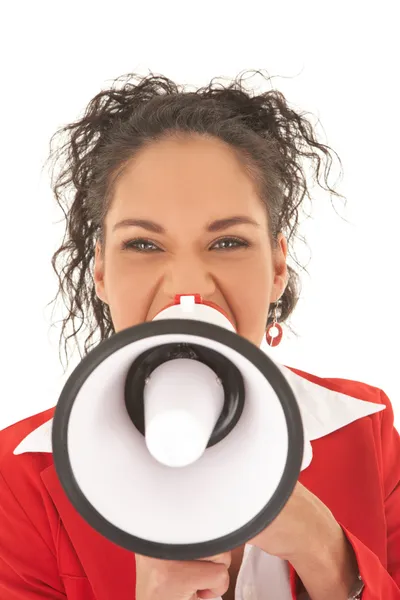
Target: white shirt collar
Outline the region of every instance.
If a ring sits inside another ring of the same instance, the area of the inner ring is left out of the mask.
[[[336,392],[308,380],[292,371],[286,367],[280,366],[288,380],[297,398],[302,418],[305,437],[305,444],[302,470],[310,465],[312,458],[312,448],[310,442],[325,436],[359,419],[385,409],[384,405],[358,399],[340,392]],[[52,418],[26,436],[14,451],[14,455],[29,452],[39,452],[52,453],[52,443],[51,438]],[[262,345],[263,350],[269,352]]]

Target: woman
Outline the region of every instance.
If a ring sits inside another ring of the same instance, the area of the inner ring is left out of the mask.
[[[287,264],[288,249],[297,230],[298,213],[308,189],[302,160],[309,157],[320,175],[321,161],[326,160],[325,181],[332,158],[328,147],[318,142],[308,119],[291,109],[282,94],[272,91],[257,95],[246,92],[239,79],[227,87],[213,84],[190,94],[165,78],[150,76],[135,83],[132,75],[122,85],[100,92],[89,104],[83,118],[60,131],[69,134],[56,157],[66,159],[53,183],[54,193],[67,218],[66,238],[52,259],[69,312],[62,330],[66,343],[77,334],[83,324],[89,329],[84,348],[87,353],[98,330],[101,340],[132,325],[150,320],[178,294],[198,293],[221,308],[236,325],[238,333],[256,345],[274,342],[271,329],[288,318],[296,306],[298,275]],[[382,391],[365,384],[339,379],[325,379],[293,369],[286,369],[300,404],[309,452],[291,498],[274,522],[244,547],[199,561],[175,562],[136,556],[101,537],[82,520],[68,501],[58,481],[52,461],[50,436],[53,408],[18,423],[1,432],[0,493],[0,596],[6,600],[35,598],[171,600],[215,597],[269,600],[286,598],[400,600],[400,440],[394,427],[391,403]]]

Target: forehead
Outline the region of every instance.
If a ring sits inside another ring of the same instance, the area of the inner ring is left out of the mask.
[[[265,211],[258,196],[255,185],[235,152],[221,140],[198,137],[183,139],[168,139],[153,143],[140,151],[125,167],[116,183],[109,215],[110,220],[131,215],[150,216],[158,215],[160,219],[186,217],[202,219],[203,214],[208,219],[212,214],[216,217],[225,216],[229,213],[248,213],[261,218]]]

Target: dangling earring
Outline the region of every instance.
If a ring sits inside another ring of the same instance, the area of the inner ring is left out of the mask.
[[[277,318],[277,310],[279,299],[274,307],[274,311],[273,322],[269,324],[266,330],[266,340],[268,345],[272,347],[278,346],[282,339],[283,335],[283,331],[282,326],[278,323]]]

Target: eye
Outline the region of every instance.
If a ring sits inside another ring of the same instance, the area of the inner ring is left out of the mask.
[[[223,247],[218,249],[222,250],[233,250],[237,249],[241,247],[249,247],[250,244],[245,240],[233,237],[227,237],[219,239],[215,242],[211,248],[212,249],[218,244]]]
[[[123,250],[133,250],[137,252],[144,253],[149,253],[153,252],[162,251],[161,249],[152,242],[148,240],[141,238],[137,238],[133,239],[127,240],[122,243]]]
[[[143,253],[164,252],[158,246],[149,240],[142,238],[137,238],[124,241],[122,245],[123,250],[132,250],[139,253]],[[210,247],[210,251],[214,249],[223,251],[230,250],[235,250],[242,247],[248,247],[251,245],[245,240],[233,237],[226,237],[218,240]],[[215,247],[219,245],[219,249]]]

